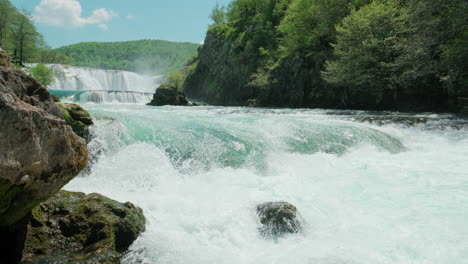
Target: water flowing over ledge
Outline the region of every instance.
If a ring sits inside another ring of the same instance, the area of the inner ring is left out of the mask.
[[[138,74],[133,72],[113,70],[108,70],[80,67],[69,66],[57,64],[50,64],[45,65],[55,72],[54,82],[48,87],[53,94],[61,98],[83,103],[89,102],[100,103],[133,103],[144,104],[149,102],[156,89],[162,81],[163,76],[147,76]]]

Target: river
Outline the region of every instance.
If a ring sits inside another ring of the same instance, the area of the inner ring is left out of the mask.
[[[173,264],[203,263],[250,264],[274,263],[305,264],[371,264],[380,263],[443,264],[466,263],[468,256],[468,122],[448,115],[424,114],[415,115],[350,111],[234,108],[218,107],[152,107],[134,104],[104,104],[84,103],[83,105],[96,119],[91,131],[92,140],[88,144],[92,161],[89,169],[66,186],[67,190],[100,193],[122,202],[129,201],[143,208],[147,221],[147,230],[134,244],[123,263],[150,263]],[[266,239],[257,234],[260,224],[255,211],[256,205],[268,201],[286,201],[296,206],[306,224],[302,233],[273,240]]]

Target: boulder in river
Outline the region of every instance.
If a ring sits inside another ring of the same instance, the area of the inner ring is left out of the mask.
[[[187,100],[183,91],[181,91],[175,87],[168,85],[162,84],[157,90],[153,97],[153,99],[148,105],[156,106],[171,105],[181,105],[183,106],[188,105],[188,100]]]
[[[286,234],[292,234],[299,233],[302,229],[302,221],[296,207],[286,202],[267,202],[257,206],[257,213],[260,219],[262,226],[260,230],[261,235],[267,237],[275,237],[280,236]]]
[[[120,203],[98,194],[87,194],[76,192],[60,191],[59,193],[34,209],[29,223],[22,263],[120,263],[121,256],[145,229],[146,220],[141,209],[128,202]]]

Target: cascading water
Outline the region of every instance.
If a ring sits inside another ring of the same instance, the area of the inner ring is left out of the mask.
[[[104,103],[139,103],[143,104],[151,101],[152,96],[162,80],[161,76],[154,77],[146,76],[131,72],[114,70],[108,70],[68,66],[57,64],[49,64],[46,66],[54,71],[55,75],[54,81],[49,87],[52,93],[61,98],[83,103],[87,102]]]
[[[463,263],[468,257],[468,224],[468,127],[466,122],[438,115],[370,115],[365,112],[328,112],[321,110],[291,110],[206,107],[150,107],[139,105],[107,105],[85,104],[86,108],[96,117],[89,148],[94,163],[90,170],[72,181],[66,188],[75,191],[98,192],[120,201],[130,201],[142,207],[147,218],[147,231],[136,242],[124,260],[125,263],[233,263],[283,263],[306,264],[381,263],[444,264]],[[258,232],[260,224],[255,212],[256,205],[268,201],[286,201],[296,205],[306,223],[303,233],[272,240],[261,237]],[[362,121],[371,120],[382,125]]]

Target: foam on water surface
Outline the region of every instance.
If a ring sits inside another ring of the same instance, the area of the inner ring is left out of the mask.
[[[445,116],[420,115],[430,121],[420,124],[396,124],[389,122],[380,126],[355,120],[366,113],[356,112],[346,115],[320,110],[292,110],[207,107],[150,107],[134,105],[110,105],[84,104],[86,108],[97,118],[89,148],[95,162],[88,173],[84,173],[65,187],[69,190],[100,193],[121,201],[130,201],[143,208],[148,221],[147,231],[134,243],[124,263],[295,263],[299,264],[384,263],[418,263],[425,264],[464,263],[468,257],[468,131],[465,125],[450,127],[459,120],[441,121]],[[256,204],[280,199],[296,205],[307,224],[303,233],[274,241],[262,238],[258,233],[259,221],[255,213]]]

